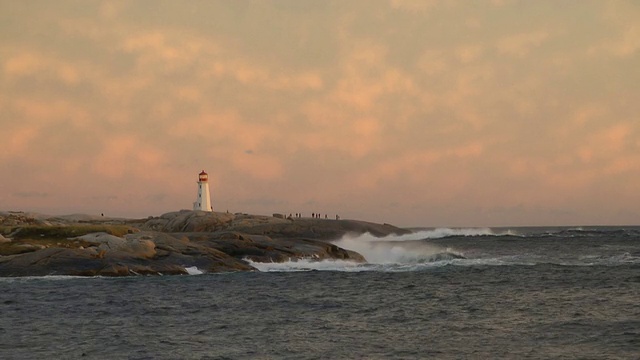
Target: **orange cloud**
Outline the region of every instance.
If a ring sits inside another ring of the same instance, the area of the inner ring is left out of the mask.
[[[412,78],[400,69],[391,67],[386,64],[387,48],[371,42],[358,43],[349,50],[341,66],[342,74],[332,94],[333,100],[353,108],[358,111],[370,111],[382,97],[396,93],[411,93],[414,88]]]
[[[412,12],[425,12],[438,5],[439,1],[437,0],[390,0],[390,6],[394,9],[399,9]]]
[[[282,160],[277,157],[272,155],[251,153],[242,152],[232,156],[230,160],[230,165],[240,170],[245,174],[259,180],[276,180],[282,178],[283,170]]]
[[[29,53],[22,52],[17,54],[6,59],[3,66],[5,74],[9,76],[20,76],[31,75],[43,69],[45,65],[42,57],[35,55],[37,54]]]
[[[611,126],[601,134],[604,140],[603,143],[608,145],[608,148],[612,151],[616,152],[619,151],[626,146],[626,141],[629,136],[631,132],[631,126],[625,123],[622,123]]]
[[[498,13],[491,6],[466,9],[461,2],[391,0],[383,3],[348,3],[301,12],[287,5],[250,7],[241,14],[222,2],[214,6],[170,5],[154,9],[154,17],[132,20],[130,14],[145,10],[134,2],[106,3],[96,7],[63,2],[27,9],[20,1],[6,7],[9,16],[33,11],[28,30],[0,44],[0,110],[4,116],[2,165],[31,167],[57,174],[48,183],[60,194],[73,192],[84,169],[94,173],[104,193],[116,183],[138,191],[149,171],[164,179],[155,186],[177,194],[168,206],[182,206],[182,182],[192,185],[191,169],[214,163],[220,177],[240,201],[260,197],[265,182],[283,202],[329,201],[371,214],[383,202],[397,201],[401,206],[436,200],[453,210],[487,206],[543,208],[550,206],[579,208],[593,201],[595,192],[612,208],[636,209],[631,201],[639,173],[640,129],[637,125],[636,73],[631,61],[640,48],[637,6],[622,2],[577,4],[581,13],[590,14],[576,22],[561,21],[574,9],[553,8],[535,3],[526,5],[541,15],[513,22],[513,18],[522,15],[521,2],[489,1],[502,7]],[[27,194],[29,185],[3,173],[1,183]],[[17,16],[8,31],[18,31],[27,24]],[[290,178],[300,190],[286,188]],[[306,191],[309,182],[320,196]],[[481,221],[470,216],[457,222]],[[358,201],[345,201],[353,195]]]
[[[609,176],[613,176],[625,173],[633,172],[640,173],[640,155],[624,155],[616,158],[611,162],[605,166],[603,173]]]
[[[16,128],[16,129],[7,131],[3,137],[3,142],[5,142],[3,149],[0,153],[2,160],[10,159],[19,155],[27,156],[28,154],[27,149],[31,143],[33,143],[40,132],[40,127],[37,125],[27,125]]]
[[[423,71],[426,75],[431,76],[440,75],[444,73],[449,70],[449,60],[445,54],[443,50],[438,50],[428,49],[423,52],[418,61],[418,68]]]
[[[32,76],[44,72],[48,72],[56,77],[56,79],[67,85],[76,85],[80,80],[80,75],[77,69],[70,64],[58,58],[54,58],[33,52],[19,50],[12,56],[5,60],[3,68],[5,74],[10,77],[21,77]]]
[[[166,154],[162,151],[152,146],[143,143],[138,137],[131,135],[123,135],[119,136],[112,136],[104,138],[102,149],[92,161],[91,170],[95,173],[111,179],[119,179],[126,175],[133,175],[142,180],[150,174],[159,173],[155,170],[163,163],[166,158]]]
[[[576,153],[578,158],[585,163],[589,163],[596,160],[609,162],[620,156],[624,156],[632,144],[630,140],[632,134],[634,130],[630,123],[619,123],[609,126],[605,129],[595,128],[590,135],[584,137],[582,142],[577,147]]]
[[[465,45],[457,48],[455,52],[457,59],[462,63],[471,63],[477,61],[481,57],[484,50],[482,45]]]
[[[590,47],[589,52],[590,55],[597,55],[601,53],[612,55],[619,58],[627,58],[636,55],[640,48],[640,27],[637,22],[640,17],[640,10],[634,2],[607,2],[602,4],[601,14],[603,22],[608,24],[612,30],[608,32],[602,41]]]
[[[498,40],[496,47],[501,54],[514,56],[515,57],[523,57],[528,55],[532,49],[538,47],[549,38],[549,33],[543,30],[536,31],[505,36]]]
[[[640,48],[640,27],[638,24],[634,24],[625,30],[620,39],[611,45],[611,49],[615,55],[622,57],[628,57],[637,53]]]
[[[372,170],[367,171],[355,179],[355,186],[359,188],[362,187],[369,189],[373,189],[384,183],[391,181],[396,181],[400,178],[408,180],[414,184],[422,183],[432,176],[431,169],[433,169],[437,163],[447,163],[459,161],[464,161],[480,157],[484,152],[484,144],[477,142],[459,146],[434,150],[409,151],[392,157],[377,163]],[[453,178],[462,174],[459,173],[454,176],[450,174],[449,177]]]
[[[70,123],[76,126],[87,126],[91,123],[88,111],[81,106],[70,102],[64,99],[53,99],[48,101],[22,98],[13,98],[11,102],[11,106],[16,109],[20,117],[27,120],[28,122],[37,123],[41,126],[48,123],[57,122],[61,122]]]
[[[178,38],[171,33],[160,30],[156,30],[151,32],[140,32],[129,36],[123,40],[122,45],[123,50],[137,55],[138,67],[142,70],[148,71],[155,70],[159,68],[163,71],[174,71],[192,64],[206,54],[208,55],[220,51],[217,45],[211,41],[206,42],[194,37],[185,38],[184,36]]]

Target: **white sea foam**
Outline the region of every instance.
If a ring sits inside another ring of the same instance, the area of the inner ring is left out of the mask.
[[[191,266],[193,267],[185,267],[185,269],[189,275],[200,275],[204,273],[204,272],[199,269],[195,266]]]
[[[437,238],[454,234],[462,234],[469,236],[484,234],[489,234],[490,229],[435,229],[398,236],[391,236],[379,238],[367,233],[355,236],[351,235],[346,235],[332,243],[340,247],[358,252],[365,257],[367,263],[359,263],[351,261],[337,260],[325,260],[319,261],[311,259],[301,259],[280,263],[258,263],[247,260],[251,265],[261,271],[269,272],[280,271],[305,271],[318,270],[355,272],[360,271],[414,271],[425,268],[436,267],[454,263],[458,264],[465,259],[463,254],[451,248],[438,246],[421,241],[426,238]]]
[[[489,228],[435,228],[433,229],[421,229],[408,234],[400,235],[390,235],[382,238],[374,236],[368,233],[354,236],[352,235],[347,235],[344,237],[366,241],[368,242],[373,241],[407,241],[431,239],[437,239],[455,236],[473,237],[478,236],[521,236],[512,229],[496,230]]]
[[[351,261],[339,260],[325,260],[321,261],[310,259],[304,259],[292,260],[280,263],[270,263],[254,262],[248,259],[245,259],[250,265],[263,272],[284,272],[307,271],[312,271],[316,270],[321,271],[367,271],[365,264],[363,264]]]
[[[350,261],[338,260],[326,260],[318,261],[305,259],[288,261],[279,263],[266,263],[254,262],[247,259],[246,261],[252,266],[262,272],[292,272],[315,271],[363,272],[368,271],[394,272],[417,271],[444,266],[450,264],[462,265],[469,260],[460,259],[433,261],[433,262],[381,263],[359,263]],[[477,264],[477,261],[470,261],[469,265]]]
[[[369,263],[378,264],[405,263],[410,263],[427,262],[435,260],[437,255],[449,253],[452,254],[451,259],[457,256],[462,257],[462,254],[458,254],[452,249],[447,249],[417,241],[405,241],[401,242],[395,238],[376,238],[368,234],[355,237],[345,236],[339,240],[332,243],[337,246],[357,252],[364,256]]]
[[[510,229],[498,230],[487,228],[435,228],[433,229],[422,229],[409,234],[399,236],[391,235],[383,239],[387,241],[405,241],[410,240],[433,239],[443,238],[453,236],[462,236],[466,237],[483,236],[505,236],[509,235],[514,236],[519,236],[517,233]]]

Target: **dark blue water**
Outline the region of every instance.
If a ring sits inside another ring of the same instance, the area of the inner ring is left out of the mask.
[[[618,232],[601,229],[597,231],[509,232],[477,236],[424,236],[415,240],[396,238],[381,244],[365,237],[345,241],[367,243],[372,264],[315,263],[264,265],[265,272],[152,277],[108,278],[0,278],[0,359],[260,359],[403,359],[426,358],[449,359],[485,359],[489,358],[634,359],[640,356],[640,238],[633,228]]]

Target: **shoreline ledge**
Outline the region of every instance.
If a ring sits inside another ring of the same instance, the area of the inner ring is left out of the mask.
[[[90,276],[183,275],[189,274],[187,268],[196,267],[204,273],[244,271],[257,271],[246,259],[256,262],[282,262],[299,259],[324,260],[328,259],[345,260],[363,263],[367,260],[357,252],[341,248],[331,243],[345,235],[369,233],[377,237],[406,234],[412,231],[387,224],[380,224],[363,221],[283,217],[182,210],[144,219],[127,219],[85,215],[50,216],[21,212],[0,212],[0,277],[42,276],[53,275]]]

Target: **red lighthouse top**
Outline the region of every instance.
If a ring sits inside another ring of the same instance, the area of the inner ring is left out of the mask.
[[[199,175],[199,181],[202,182],[207,182],[208,180],[208,174],[203,170]]]

